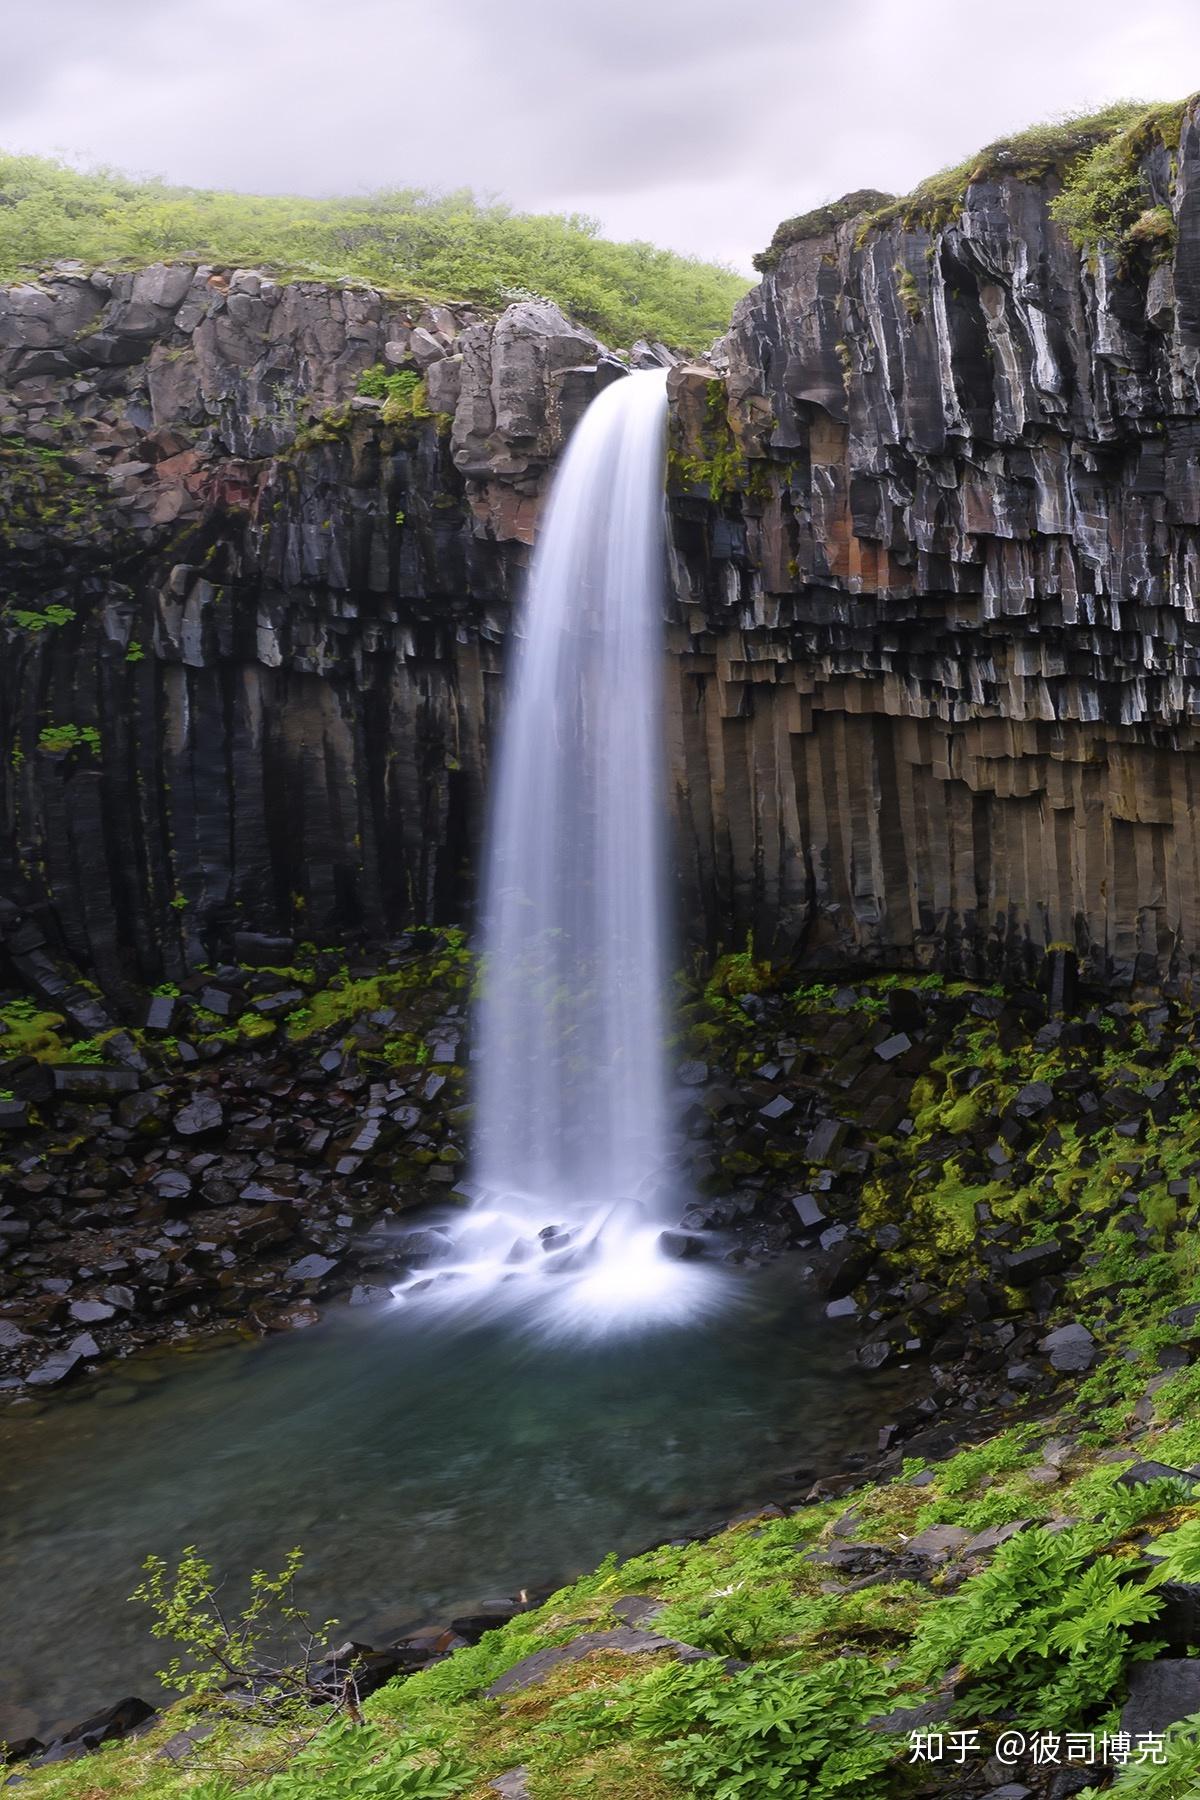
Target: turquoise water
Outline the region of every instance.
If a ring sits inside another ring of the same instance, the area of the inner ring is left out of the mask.
[[[467,1329],[417,1308],[345,1312],[302,1334],[186,1356],[135,1358],[33,1418],[10,1412],[0,1424],[0,1738],[49,1733],[130,1692],[157,1699],[153,1671],[163,1659],[144,1609],[125,1604],[145,1555],[196,1543],[231,1583],[257,1565],[277,1567],[292,1544],[305,1548],[304,1602],[363,1638],[377,1641],[525,1587],[563,1582],[592,1567],[610,1550],[626,1553],[706,1525],[746,1504],[797,1495],[788,1473],[838,1468],[850,1452],[873,1450],[878,1424],[913,1394],[911,1373],[867,1377],[853,1362],[853,1336],[829,1325],[785,1264],[741,1279],[729,1309],[703,1323],[576,1345],[537,1340],[501,1319]]]

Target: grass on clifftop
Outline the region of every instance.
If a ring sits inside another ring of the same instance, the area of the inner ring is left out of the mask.
[[[582,214],[530,214],[476,199],[467,189],[443,195],[415,188],[389,189],[358,197],[264,196],[176,187],[107,170],[81,171],[56,160],[0,153],[0,278],[15,279],[62,258],[125,268],[174,259],[271,268],[289,276],[358,279],[422,298],[473,301],[492,308],[534,295],[550,299],[616,346],[646,335],[680,347],[701,348],[726,328],[732,308],[749,284],[731,269],[638,242],[616,243],[601,237],[598,222]]]
[[[1079,247],[1093,249],[1101,239],[1116,245],[1133,233],[1133,241],[1153,241],[1165,229],[1162,219],[1143,217],[1156,212],[1140,171],[1141,159],[1158,143],[1175,152],[1187,102],[1148,105],[1140,100],[1117,101],[1094,113],[1069,114],[996,140],[966,159],[925,179],[907,195],[895,198],[864,189],[780,224],[768,248],[753,260],[757,269],[768,273],[791,244],[824,235],[849,218],[862,217],[860,236],[898,224],[905,229],[939,230],[962,209],[969,185],[1008,177],[1036,184],[1058,178],[1064,187],[1050,209]]]

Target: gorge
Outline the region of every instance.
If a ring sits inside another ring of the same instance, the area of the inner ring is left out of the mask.
[[[0,1569],[20,1641],[0,1661],[0,1736],[26,1741],[21,1783],[49,1800],[122,1792],[227,1798],[191,1731],[203,1708],[71,1737],[117,1644],[143,1687],[150,1665],[108,1615],[155,1544],[177,1558],[202,1528],[239,1581],[308,1533],[316,1592],[391,1661],[361,1724],[315,1742],[218,1726],[252,1800],[313,1800],[335,1776],[367,1799],[722,1800],[739,1791],[887,1798],[1004,1795],[1000,1727],[1173,1726],[1200,1712],[1194,1594],[1200,1122],[1197,742],[1200,672],[1200,100],[1033,129],[898,199],[865,189],[782,225],[712,348],[608,344],[546,297],[489,306],[174,254],[135,268],[59,260],[0,290],[0,1175]],[[581,1348],[505,1331],[500,1302],[533,1266],[569,1325],[616,1302],[659,1330]],[[1075,1771],[1045,1769],[1030,1749],[1016,1791],[1043,1800],[1131,1785],[1096,1753]],[[913,1773],[909,1737],[952,1720],[984,1734],[980,1764]],[[98,1597],[70,1685],[65,1580]],[[1190,1800],[1200,1747],[1194,1724],[1171,1740],[1183,1774],[1145,1800]]]

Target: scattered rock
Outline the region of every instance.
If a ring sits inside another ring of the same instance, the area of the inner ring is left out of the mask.
[[[1082,1324],[1072,1323],[1051,1332],[1039,1342],[1039,1350],[1048,1355],[1052,1367],[1061,1372],[1083,1372],[1090,1368],[1095,1360],[1097,1349],[1093,1335]]]
[[[200,1094],[175,1114],[173,1124],[178,1135],[188,1138],[212,1135],[222,1130],[224,1123],[224,1110],[220,1101],[212,1094]]]

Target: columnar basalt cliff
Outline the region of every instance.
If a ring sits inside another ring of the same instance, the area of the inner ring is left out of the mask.
[[[1031,973],[1048,946],[1068,946],[1106,980],[1188,980],[1200,950],[1197,596],[1200,580],[1200,126],[1193,107],[1177,142],[1146,142],[1140,166],[1159,229],[1140,249],[1080,251],[1049,213],[1058,174],[1029,179],[990,166],[935,217],[863,195],[784,230],[711,362],[672,372],[670,723],[684,918],[700,942],[759,941],[813,963],[883,963]],[[548,469],[584,404],[623,364],[546,302],[522,302],[490,321],[464,307],[408,305],[359,286],[277,282],[260,273],[167,265],[124,276],[64,266],[0,296],[0,630],[0,891],[115,994],[211,958],[238,925],[320,938],[467,915],[510,610]],[[639,345],[633,363],[667,359]]]
[[[674,374],[680,566],[678,782],[690,843],[689,891],[706,896],[713,925],[781,936],[817,960],[912,961],[980,970],[1031,966],[1048,945],[1070,945],[1096,973],[1118,980],[1189,977],[1200,951],[1199,585],[1200,581],[1200,119],[1186,109],[1180,142],[1147,142],[1141,157],[1151,247],[1082,253],[1049,214],[1057,184],[986,172],[940,224],[900,205],[870,215],[843,205],[781,229],[764,282],[743,301],[718,352],[730,403],[702,368]]]
[[[547,305],[525,304],[486,324],[461,307],[401,308],[367,291],[175,266],[120,277],[70,270],[2,297],[0,475],[6,655],[0,681],[0,886],[20,904],[44,910],[55,936],[112,990],[205,960],[236,925],[285,928],[304,938],[463,915],[469,894],[494,683],[515,574],[531,535],[546,466],[605,373],[598,344]],[[372,368],[383,399],[357,393]]]

